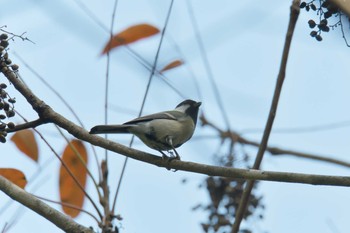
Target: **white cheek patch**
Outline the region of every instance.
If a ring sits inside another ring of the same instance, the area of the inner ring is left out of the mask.
[[[185,111],[190,107],[187,103],[186,105],[183,105],[176,108],[175,110],[183,112],[187,112]]]

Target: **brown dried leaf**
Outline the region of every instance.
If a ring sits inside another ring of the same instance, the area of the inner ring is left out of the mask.
[[[12,140],[20,151],[21,151],[28,156],[28,157],[37,162],[39,153],[38,152],[38,145],[33,132],[32,130],[26,129],[27,130],[23,130],[16,132],[11,138],[11,142]]]
[[[159,33],[159,29],[151,25],[147,24],[139,24],[130,27],[119,33],[113,36],[102,51],[102,54],[105,54],[115,48],[119,46],[126,45],[134,42],[154,35],[158,33]]]
[[[173,61],[167,65],[162,69],[161,68],[160,72],[163,72],[174,68],[182,65],[183,64],[185,63],[181,60],[175,60]]]
[[[0,168],[0,176],[2,176],[9,180],[13,183],[20,187],[20,188],[24,189],[25,185],[26,187],[27,181],[25,175],[20,171],[16,169],[8,168]]]
[[[81,160],[82,159],[87,165],[87,152],[85,147],[83,143],[79,140],[74,139],[66,147],[63,153],[62,159],[72,173],[76,178],[83,188],[85,187],[87,175],[87,170],[83,163]],[[63,202],[68,203],[82,209],[85,195],[83,191],[79,187],[63,165],[61,165],[60,170],[59,178],[59,182],[60,200]],[[62,205],[62,208],[64,212],[74,218],[80,214],[80,210],[70,208]],[[75,149],[71,148],[74,147]],[[81,159],[79,157],[80,155]]]

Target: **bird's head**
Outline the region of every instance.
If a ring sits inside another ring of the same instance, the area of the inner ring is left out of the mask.
[[[197,121],[199,108],[201,104],[201,102],[198,102],[188,99],[186,100],[185,100],[176,106],[176,110],[183,112],[190,116],[193,120],[196,125],[196,123]]]

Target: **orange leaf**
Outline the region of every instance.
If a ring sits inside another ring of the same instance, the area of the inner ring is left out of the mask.
[[[2,176],[9,180],[13,183],[20,187],[20,188],[24,189],[25,185],[26,187],[27,181],[25,175],[20,171],[16,169],[8,168],[0,168],[0,176]]]
[[[109,42],[108,42],[103,51],[102,54],[104,54],[119,46],[126,45],[132,43],[141,39],[149,37],[159,33],[159,29],[151,25],[147,24],[139,24],[130,27],[119,33],[113,36]]]
[[[11,138],[11,142],[12,140],[20,151],[21,151],[33,160],[37,162],[38,160],[38,147],[37,142],[34,136],[34,134],[32,130],[26,129],[27,130],[23,130],[16,132]]]
[[[83,163],[87,164],[87,152],[85,147],[81,141],[77,140],[72,140],[66,147],[63,153],[62,159],[63,161],[74,176],[81,185],[81,186],[85,188],[86,181],[87,175],[87,171],[86,167]],[[74,180],[67,171],[65,167],[61,164],[60,170],[59,181],[60,200],[63,202],[68,203],[77,207],[82,208],[85,196],[83,191],[79,187]],[[70,208],[66,206],[62,206],[64,212],[74,218],[81,212],[75,209]]]
[[[173,61],[167,65],[162,69],[161,70],[160,72],[163,72],[174,68],[182,65],[183,64],[185,63],[181,60],[175,60]]]

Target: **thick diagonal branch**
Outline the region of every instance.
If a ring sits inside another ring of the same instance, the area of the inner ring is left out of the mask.
[[[275,90],[272,101],[269,114],[265,128],[262,140],[260,144],[255,162],[253,166],[254,169],[259,169],[261,163],[268,143],[268,141],[273,124],[277,110],[280,95],[285,77],[287,62],[289,54],[290,47],[295,27],[299,14],[300,10],[299,6],[300,4],[300,0],[294,0],[291,7],[290,18],[286,37],[282,56],[279,73],[277,79]],[[242,195],[240,203],[235,215],[235,221],[232,228],[232,233],[238,233],[240,225],[247,207],[250,195],[254,185],[254,180],[247,181],[247,183]]]
[[[29,193],[15,185],[0,175],[0,190],[2,191],[11,198],[22,204],[50,221],[58,227],[66,232],[75,233],[93,233],[93,230],[92,230],[77,223],[70,217],[54,209],[45,203],[35,197]]]

